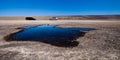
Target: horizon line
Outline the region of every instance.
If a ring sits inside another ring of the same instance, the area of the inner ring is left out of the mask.
[[[120,15],[120,14],[89,14],[83,15],[79,15],[75,14],[77,15],[35,15],[38,16],[91,16],[104,15]],[[18,17],[16,16],[0,16],[1,17]],[[26,16],[21,16],[23,15],[19,16],[20,17],[28,17]],[[32,15],[32,17],[33,17],[33,16]]]

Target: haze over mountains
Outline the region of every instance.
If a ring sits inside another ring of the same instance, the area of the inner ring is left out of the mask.
[[[95,20],[99,19],[101,20],[108,19],[106,20],[111,19],[118,19],[116,20],[120,19],[120,15],[71,15],[67,16],[55,16],[56,17],[60,20]],[[1,15],[0,20],[25,20],[26,17],[32,17],[37,20],[48,20],[53,17],[55,17],[53,16],[2,16]]]

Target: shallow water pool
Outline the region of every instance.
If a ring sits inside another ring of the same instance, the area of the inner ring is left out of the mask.
[[[38,25],[36,26],[25,26],[21,27],[22,29],[22,31],[18,32],[11,36],[14,38],[14,39],[20,41],[18,40],[23,41],[39,41],[48,43],[52,44],[51,43],[53,44],[55,43],[59,44],[60,43],[71,42],[75,41],[78,37],[83,36],[84,36],[85,32],[82,31],[86,31],[95,30],[94,28],[66,28],[58,27],[54,25]]]

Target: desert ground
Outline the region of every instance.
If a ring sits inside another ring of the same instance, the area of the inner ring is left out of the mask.
[[[42,20],[31,21],[23,20],[0,20],[0,60],[120,60],[120,20],[56,20],[58,21]],[[3,38],[6,36],[12,33],[19,31],[21,29],[15,29],[22,26],[36,25],[40,25],[41,24],[47,24],[58,25],[60,27],[81,27],[90,28],[94,28],[97,30],[90,31],[86,33],[83,37],[79,37],[77,40],[79,43],[79,45],[75,47],[60,47],[48,44],[42,42],[32,41],[7,41]]]

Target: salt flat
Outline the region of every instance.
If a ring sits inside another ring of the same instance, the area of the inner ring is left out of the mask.
[[[31,21],[23,20],[0,20],[0,60],[120,60],[120,21],[118,20],[56,20],[58,21],[42,20]],[[40,42],[34,41],[6,41],[4,38],[5,36],[18,31],[21,29],[15,29],[22,26],[35,25],[39,25],[41,24],[48,24],[57,25],[61,27],[81,27],[90,28],[94,28],[97,30],[90,31],[85,34],[85,36],[81,37],[80,36],[77,40],[79,43],[79,45],[75,47],[61,47],[55,46],[48,44]]]

